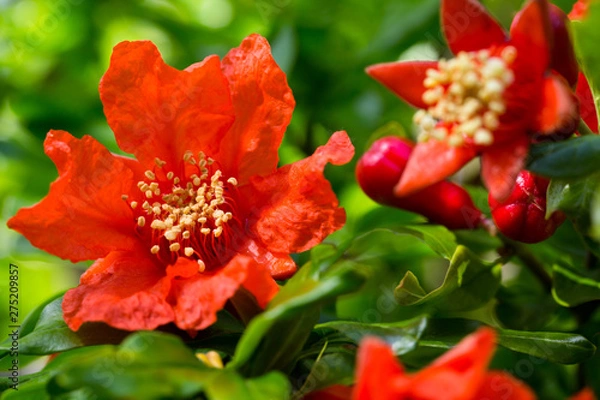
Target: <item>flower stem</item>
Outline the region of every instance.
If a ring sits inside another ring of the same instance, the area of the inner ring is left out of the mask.
[[[580,119],[577,130],[581,136],[588,135],[593,135],[594,133],[582,119]]]

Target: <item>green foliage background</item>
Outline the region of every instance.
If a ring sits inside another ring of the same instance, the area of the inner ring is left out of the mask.
[[[412,109],[367,76],[363,69],[370,64],[401,59],[432,59],[450,55],[439,30],[439,0],[380,0],[373,2],[361,0],[138,0],[134,1],[48,0],[0,0],[0,275],[0,305],[6,304],[8,263],[20,265],[20,318],[50,297],[76,285],[79,275],[89,264],[74,265],[34,249],[25,238],[6,228],[6,221],[21,207],[30,205],[44,197],[57,171],[43,153],[42,142],[49,129],[64,129],[77,136],[91,134],[113,151],[120,152],[103,115],[96,85],[107,68],[112,47],[122,40],[154,40],[169,65],[182,69],[210,54],[223,55],[253,31],[268,37],[275,58],[286,73],[298,105],[280,151],[281,165],[306,157],[335,131],[346,129],[358,151],[352,164],[328,169],[328,175],[348,215],[347,226],[327,240],[336,245],[376,228],[400,229],[406,223],[425,221],[413,213],[381,208],[361,193],[354,179],[354,163],[374,139],[387,134],[412,135]],[[357,294],[342,296],[335,305],[327,304],[321,322],[334,315],[364,323],[400,321],[418,316],[424,308],[398,306],[393,303],[394,288],[410,268],[427,293],[441,284],[449,264],[439,252],[407,233],[399,241],[382,232],[356,244],[356,257],[369,258],[370,278]],[[501,286],[493,306],[504,326],[528,330],[546,329],[566,332],[576,328],[577,320],[544,291],[533,275],[514,264],[503,269],[502,281],[515,283]],[[585,255],[572,225],[567,222],[549,242],[530,247],[542,261],[568,260],[570,264],[583,263]],[[497,240],[477,233],[460,232],[457,239],[481,256],[500,245]],[[521,1],[484,0],[484,4],[507,27]],[[480,209],[487,210],[486,194],[468,172],[464,177]],[[533,384],[551,369],[545,364],[538,365],[528,383]],[[475,311],[477,319],[484,321],[496,318],[486,307]],[[572,391],[577,382],[561,377],[560,393]],[[495,280],[500,272],[492,266],[481,267],[488,279]],[[500,351],[500,361],[519,365],[512,353]],[[554,2],[568,12],[574,0]],[[408,366],[421,366],[425,361],[407,357]],[[0,322],[7,318],[7,308],[0,306]],[[308,253],[296,256],[301,265],[309,259]],[[8,324],[1,323],[0,332],[5,337]],[[429,232],[434,237],[446,235],[447,231]],[[439,347],[431,345],[430,354],[439,354]],[[322,330],[343,328],[324,324]],[[374,309],[385,310],[374,315],[369,312]],[[483,296],[481,305],[491,300]],[[544,388],[550,394],[554,387]],[[320,337],[311,337],[317,344]]]

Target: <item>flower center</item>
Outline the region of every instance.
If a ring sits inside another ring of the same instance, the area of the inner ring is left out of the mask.
[[[227,195],[237,186],[237,180],[232,177],[223,180],[222,171],[213,167],[214,161],[200,152],[197,159],[189,150],[183,157],[186,174],[182,180],[171,171],[166,171],[165,162],[157,158],[155,169],[144,172],[147,180],[139,181],[137,185],[145,200],[140,204],[136,201],[130,201],[129,206],[137,213],[136,220],[138,234],[149,233],[151,240],[150,252],[163,261],[169,263],[182,256],[197,260],[200,272],[204,271],[207,263],[215,256],[215,243],[227,236],[228,225],[233,219],[233,199]]]
[[[487,49],[474,52],[460,52],[455,58],[448,60],[440,60],[437,69],[431,68],[426,71],[427,76],[423,82],[426,89],[421,99],[428,105],[427,110],[419,110],[414,116],[413,120],[419,128],[419,141],[425,141],[433,138],[447,141],[450,146],[460,146],[468,139],[478,145],[489,145],[493,143],[493,132],[499,125],[499,117],[507,110],[503,95],[507,87],[514,82],[514,74],[510,67],[516,57],[516,49],[510,45],[502,49],[499,56],[492,56]]]

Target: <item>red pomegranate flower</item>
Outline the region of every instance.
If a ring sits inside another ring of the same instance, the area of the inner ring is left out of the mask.
[[[353,400],[387,400],[410,399],[433,400],[441,399],[452,400],[500,399],[509,400],[533,400],[536,396],[526,385],[504,372],[486,370],[495,348],[495,332],[488,328],[482,328],[461,341],[456,347],[449,351],[422,370],[414,374],[406,374],[402,366],[395,357],[389,345],[377,338],[365,338],[359,348],[357,363],[357,380],[353,394]]]
[[[442,180],[457,171],[467,162],[478,155],[482,156],[482,178],[495,199],[503,199],[510,193],[517,175],[523,168],[533,134],[551,133],[569,126],[576,127],[577,103],[564,78],[550,70],[549,37],[551,33],[548,6],[546,0],[530,0],[514,19],[509,37],[477,0],[441,0],[441,24],[450,48],[457,57],[449,60],[396,62],[375,65],[367,68],[368,73],[410,104],[422,109],[415,114],[414,121],[420,129],[419,141],[395,190],[398,196],[408,195]]]
[[[151,42],[124,42],[115,47],[109,68],[99,86],[106,116],[121,149],[134,155],[136,159],[114,155],[89,135],[78,139],[63,131],[50,131],[45,141],[45,151],[56,165],[60,176],[51,186],[49,193],[39,204],[20,210],[7,224],[24,235],[37,247],[73,262],[98,259],[82,277],[78,287],[67,292],[63,302],[64,319],[75,331],[85,322],[100,321],[124,330],[152,329],[173,321],[179,328],[195,332],[215,322],[216,314],[239,289],[251,293],[261,307],[265,305],[279,289],[274,279],[288,277],[296,268],[289,254],[309,249],[345,223],[345,215],[322,172],[327,163],[344,164],[352,158],[354,150],[345,132],[337,132],[309,158],[278,169],[277,151],[292,114],[295,103],[284,74],[272,58],[267,40],[254,34],[220,60],[214,55],[181,71],[166,65]]]

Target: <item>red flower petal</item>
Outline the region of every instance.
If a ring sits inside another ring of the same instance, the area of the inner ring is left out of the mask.
[[[594,133],[598,133],[598,116],[592,92],[587,79],[584,74],[580,71],[577,83],[576,94],[580,104],[580,113],[581,117],[588,126]]]
[[[481,156],[481,175],[487,189],[494,199],[501,202],[509,196],[512,191],[519,173],[524,168],[529,146],[529,140],[525,135],[508,143],[500,144],[491,147]]]
[[[127,249],[132,247],[138,242],[133,233],[132,213],[126,202],[121,199],[122,194],[131,193],[134,187],[133,173],[121,159],[114,156],[96,140],[87,136],[79,140],[65,131],[50,131],[44,143],[46,153],[55,163],[59,172],[59,177],[51,186],[48,195],[39,203],[29,208],[24,208],[8,221],[8,226],[18,231],[28,238],[34,246],[74,262],[103,257],[113,250]]]
[[[212,272],[208,271],[190,276],[189,271],[197,270],[197,265],[194,261],[184,258],[179,258],[175,265],[168,268],[167,273],[171,278],[178,275],[188,278],[173,280],[173,289],[170,295],[177,301],[173,308],[175,313],[175,322],[178,327],[185,330],[201,330],[216,322],[216,314],[242,285],[255,296],[259,305],[264,306],[276,293],[278,288],[266,269],[258,264],[250,257],[238,255],[231,259],[227,265]]]
[[[474,399],[501,400],[535,400],[536,397],[533,391],[525,384],[519,380],[513,377],[509,374],[501,371],[491,371],[493,372],[488,372]]]
[[[462,51],[475,51],[504,43],[506,39],[506,35],[504,31],[497,21],[490,15],[487,12],[480,2],[476,0],[442,0],[441,7],[441,23],[443,31],[449,47],[455,55]]]
[[[296,264],[288,254],[279,254],[273,253],[255,241],[254,240],[248,239],[244,246],[245,251],[240,249],[240,253],[252,257],[257,263],[266,267],[273,279],[287,279],[295,272],[297,268]]]
[[[591,388],[587,387],[586,387],[576,394],[570,397],[569,400],[596,400],[596,397],[594,393]]]
[[[259,177],[253,178],[249,184],[254,205],[263,205],[249,211],[248,226],[253,235],[260,239],[265,247],[275,253],[288,254],[307,250],[319,243],[329,234],[341,228],[345,221],[345,211],[338,207],[338,201],[323,173],[326,163],[340,165],[349,162],[354,153],[354,148],[345,132],[335,132],[326,145],[319,147],[313,155],[295,163],[282,167],[274,173],[263,178]]]
[[[394,189],[395,194],[400,197],[405,196],[425,188],[442,180],[456,172],[469,161],[476,156],[476,152],[475,147],[471,146],[452,147],[445,142],[432,139],[425,142],[419,143],[415,146],[400,180]]]
[[[218,57],[212,56],[184,71],[177,70],[165,64],[153,43],[145,41],[135,42],[122,42],[114,48],[110,66],[100,82],[100,95],[108,122],[115,134],[118,144],[124,151],[134,154],[141,163],[149,167],[153,165],[156,156],[175,168],[179,165],[185,151],[190,150],[194,152],[203,151],[210,155],[217,153],[223,136],[233,122],[233,110],[229,93],[228,83],[222,72]]]
[[[276,170],[278,161],[278,149],[293,112],[295,102],[284,73],[275,62],[271,54],[270,47],[266,39],[255,34],[246,38],[239,47],[231,50],[222,61],[222,69],[229,82],[236,117],[235,122],[225,138],[220,153],[216,157],[224,169],[227,176],[236,176],[241,184],[247,182],[250,176],[268,174]]]
[[[567,82],[559,75],[552,74],[544,79],[543,92],[542,100],[540,106],[540,110],[537,114],[537,120],[534,129],[537,132],[543,134],[550,134],[558,132],[564,132],[570,136],[575,130],[579,120],[579,116],[577,100],[573,94]]]
[[[422,370],[414,376],[410,384],[411,392],[414,398],[426,399],[467,400],[478,398],[474,396],[484,379],[487,367],[495,349],[495,334],[493,330],[488,328],[482,328],[461,341],[458,345],[437,359],[428,367]]]
[[[423,82],[426,77],[426,71],[429,69],[437,69],[438,61],[411,61],[409,62],[395,62],[378,64],[371,66],[366,69],[367,74],[381,83],[405,101],[411,105],[418,108],[425,108],[429,107],[423,102],[422,97],[425,90]]]
[[[549,38],[551,38],[551,31],[548,7],[546,0],[530,0],[515,17],[510,28],[511,44],[515,46],[517,50],[517,57],[514,68],[520,71],[526,71],[534,77],[542,75],[547,68],[550,60]]]
[[[164,278],[163,269],[155,263],[155,258],[151,257],[142,251],[117,251],[109,254],[106,258],[98,260],[82,275],[79,287],[69,290],[65,295],[62,305],[65,321],[71,329],[76,330],[85,322],[104,322],[116,328],[127,330],[154,329],[173,320],[173,310],[166,300],[170,286],[170,280]]]
[[[402,366],[395,357],[389,345],[380,339],[373,337],[367,337],[361,341],[357,355],[356,382],[353,393],[352,400],[389,400],[397,398],[404,398],[399,396],[398,390],[396,383],[402,383],[409,380],[405,374]]]

